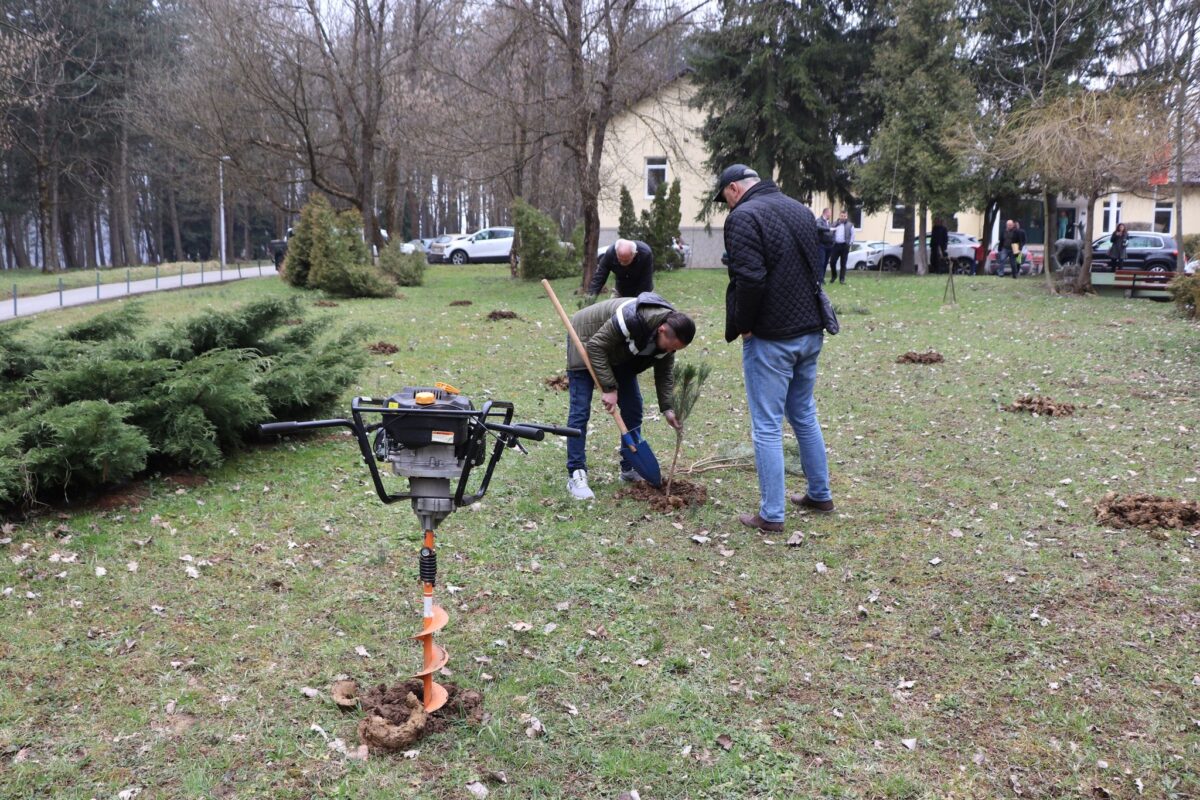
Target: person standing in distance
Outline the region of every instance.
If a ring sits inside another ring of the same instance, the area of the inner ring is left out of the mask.
[[[652,250],[645,242],[619,239],[599,258],[587,294],[591,296],[597,296],[604,286],[610,272],[615,275],[615,288],[618,297],[635,297],[644,292],[653,291],[653,278],[654,262]]]
[[[813,393],[824,335],[821,312],[816,295],[819,253],[816,224],[811,211],[743,164],[734,164],[721,172],[714,202],[724,202],[731,209],[724,225],[724,245],[729,255],[725,337],[727,342],[742,338],[742,358],[760,493],[759,513],[739,515],[742,525],[773,533],[783,530],[786,495],[782,425],[785,415],[796,434],[808,491],[790,496],[791,502],[812,512],[831,513],[834,508],[829,486],[827,457]]]
[[[847,212],[844,210],[840,212],[838,221],[834,229],[834,243],[829,265],[831,271],[830,280],[831,284],[836,278],[843,285],[845,282],[849,250],[854,240],[854,225],[849,221]],[[840,279],[838,266],[840,262]]]
[[[834,252],[834,236],[831,224],[831,209],[827,207],[823,209],[821,216],[816,219],[818,236],[819,256],[820,261],[819,278],[820,283],[824,284],[824,275],[825,269]]]

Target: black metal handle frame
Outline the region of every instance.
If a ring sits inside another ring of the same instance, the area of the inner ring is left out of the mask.
[[[383,503],[388,504],[415,497],[411,492],[389,492],[384,485],[368,435],[384,426],[384,420],[368,424],[363,415],[376,414],[434,414],[440,417],[459,416],[468,418],[468,437],[484,437],[488,431],[496,435],[496,442],[486,466],[483,479],[474,494],[466,494],[469,476],[475,466],[469,456],[465,461],[454,494],[455,508],[476,502],[485,496],[496,465],[507,447],[518,447],[518,438],[541,440],[550,426],[528,425],[513,425],[514,405],[506,401],[486,401],[479,410],[437,409],[408,408],[402,411],[378,405],[374,399],[357,397],[352,400],[351,419],[330,419],[301,422],[270,423],[259,426],[263,433],[281,433],[332,427],[345,427],[355,434],[362,457],[368,468],[376,493]],[[488,422],[493,418],[498,418],[497,422]]]

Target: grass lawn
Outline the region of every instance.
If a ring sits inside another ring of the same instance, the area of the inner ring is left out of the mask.
[[[1105,529],[1094,523],[1093,503],[1109,491],[1200,499],[1200,332],[1160,302],[1047,297],[1041,281],[957,278],[958,305],[942,306],[943,279],[851,274],[848,285],[830,287],[844,330],[825,344],[818,393],[839,514],[821,519],[792,514],[782,535],[761,535],[738,526],[735,513],[757,509],[754,472],[734,469],[685,476],[708,486],[710,504],[670,517],[612,497],[618,488],[612,423],[596,415],[589,447],[595,503],[569,500],[561,439],[505,455],[481,508],[454,513],[439,529],[440,595],[452,618],[437,640],[450,651],[449,681],[484,692],[488,720],[422,740],[417,757],[379,756],[348,762],[313,727],[356,746],[357,715],[340,713],[327,697],[336,676],[391,684],[419,667],[418,525],[408,507],[378,503],[353,443],[338,433],[251,448],[207,476],[158,476],[120,493],[125,503],[55,511],[5,527],[0,552],[0,798],[109,798],[138,787],[142,798],[464,798],[477,779],[497,798],[766,798],[1200,797],[1200,533]],[[366,326],[363,343],[392,342],[400,351],[376,357],[348,396],[446,380],[476,399],[513,400],[520,420],[563,422],[567,397],[543,384],[564,369],[564,334],[538,285],[511,282],[504,267],[432,267],[425,287],[404,289],[404,299],[344,302],[310,311]],[[722,342],[725,275],[717,270],[660,275],[657,289],[697,319],[700,334],[681,360],[705,359],[715,368],[690,424],[682,461],[747,450],[750,437],[737,346]],[[159,295],[144,302],[158,320],[291,289],[274,280]],[[1024,393],[1076,404],[1075,416],[1050,418],[999,410]],[[30,323],[30,335],[101,311],[98,305],[41,316]],[[674,434],[654,415],[644,430],[661,456],[670,455]],[[897,365],[901,353],[934,348],[946,357],[940,365]],[[546,734],[530,739],[522,714],[540,718]],[[519,317],[490,323],[487,312],[504,309]],[[570,311],[573,281],[556,283]],[[795,530],[806,534],[801,547],[784,545]]]
[[[75,270],[46,273],[39,270],[5,270],[0,273],[0,296],[11,301],[14,285],[19,298],[57,292],[62,280],[62,288],[66,290],[97,285],[97,276],[101,285],[151,279],[158,276],[164,287],[171,287],[170,278],[174,277],[178,286],[179,275],[205,272],[214,276],[220,272],[218,261],[214,260],[205,262],[177,262],[165,263],[157,266],[113,267],[96,270]],[[258,265],[269,266],[270,262],[265,259],[241,263],[241,270],[251,275]],[[236,273],[239,265],[228,261],[224,270]]]

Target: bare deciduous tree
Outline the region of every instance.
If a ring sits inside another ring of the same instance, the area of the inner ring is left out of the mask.
[[[1098,198],[1109,191],[1134,189],[1146,186],[1152,174],[1165,167],[1164,138],[1166,115],[1161,95],[1153,92],[1097,91],[1077,91],[1059,96],[1012,114],[992,155],[1023,175],[1086,197],[1091,210]],[[1091,289],[1091,268],[1094,215],[1089,212],[1083,246],[1083,260],[1073,288],[1080,293]]]

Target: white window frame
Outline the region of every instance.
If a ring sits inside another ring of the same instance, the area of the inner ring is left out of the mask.
[[[1102,232],[1108,233],[1114,231],[1117,225],[1122,222],[1123,210],[1123,200],[1114,200],[1110,198],[1104,202],[1102,209]],[[1115,219],[1112,218],[1113,204],[1115,201]]]
[[[1175,205],[1174,201],[1157,200],[1155,203],[1153,222],[1157,229],[1159,212],[1167,212],[1167,226],[1161,231],[1154,231],[1168,235],[1172,235],[1175,224]]]
[[[644,181],[645,199],[653,199],[655,195],[650,189],[650,177],[652,171],[661,171],[661,178],[660,183],[667,183],[669,179],[668,160],[666,156],[646,156],[644,163]]]

